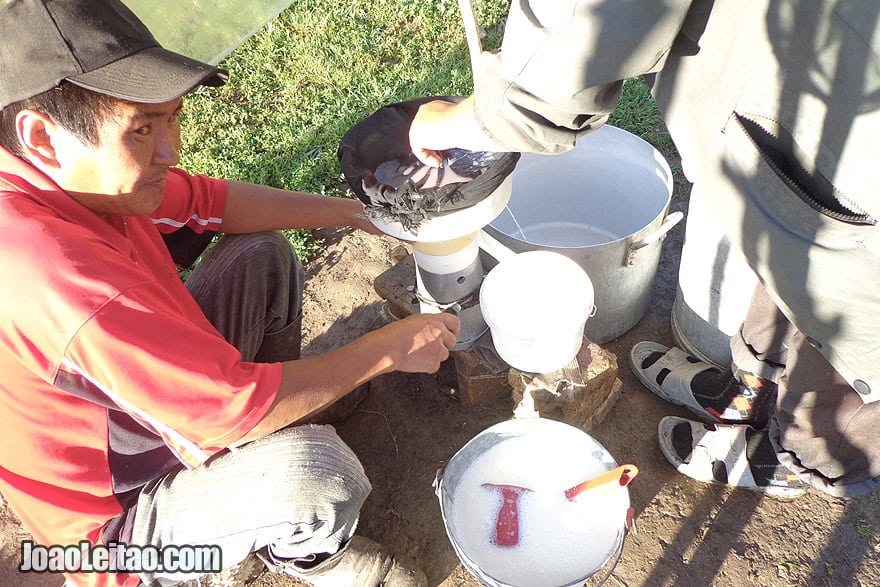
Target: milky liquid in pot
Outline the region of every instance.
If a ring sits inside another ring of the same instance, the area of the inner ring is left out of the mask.
[[[532,244],[563,248],[571,248],[600,245],[616,241],[621,237],[603,228],[584,223],[558,221],[530,224],[523,227],[508,205],[504,208],[516,227],[515,231],[509,236]]]
[[[571,502],[564,495],[565,489],[605,472],[608,468],[596,458],[570,447],[549,445],[524,436],[504,440],[480,455],[464,472],[452,498],[451,529],[455,540],[467,557],[482,571],[499,581],[520,587],[568,585],[598,571],[611,556],[623,527],[629,502],[627,489],[620,487],[598,495],[584,495]],[[519,540],[515,547],[500,547],[492,543],[501,499],[499,491],[484,487],[484,483],[515,485],[532,489],[518,498]]]
[[[588,224],[569,222],[548,222],[520,228],[521,240],[534,244],[565,248],[570,248],[599,245],[616,241],[619,237],[608,231]]]

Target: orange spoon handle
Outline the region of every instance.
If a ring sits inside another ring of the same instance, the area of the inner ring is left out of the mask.
[[[625,487],[638,475],[638,469],[634,464],[623,465],[592,478],[570,488],[565,491],[565,495],[570,501],[575,499],[578,496],[588,491],[600,490],[605,490],[617,487]]]

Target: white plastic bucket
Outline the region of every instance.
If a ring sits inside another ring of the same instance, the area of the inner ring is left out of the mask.
[[[480,292],[480,305],[483,317],[490,328],[495,349],[499,356],[512,367],[525,372],[548,373],[563,367],[573,359],[582,345],[585,324],[593,309],[593,285],[585,271],[573,260],[558,253],[547,251],[532,251],[509,256],[493,268],[484,279]]]
[[[621,551],[632,514],[627,486],[619,486],[597,493],[583,494],[572,500],[566,498],[564,490],[619,466],[605,448],[589,435],[569,424],[542,418],[508,420],[486,429],[461,448],[437,475],[435,486],[447,535],[462,565],[485,585],[493,587],[558,587],[581,584],[600,573],[610,574]],[[493,538],[500,509],[498,490],[487,485],[513,485],[528,490],[520,497],[517,510],[518,540],[515,546],[499,547]]]

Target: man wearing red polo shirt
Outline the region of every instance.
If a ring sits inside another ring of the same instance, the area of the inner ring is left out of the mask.
[[[289,426],[309,417],[377,375],[395,370],[431,373],[455,343],[458,320],[450,315],[415,316],[386,326],[324,356],[298,360],[302,269],[278,228],[350,225],[370,230],[358,202],[190,175],[177,169],[182,96],[200,85],[222,86],[227,72],[164,50],[134,15],[117,0],[13,0],[0,10],[0,267],[3,277],[0,344],[0,491],[40,544],[66,548],[65,569],[72,584],[166,584],[188,577],[181,565],[149,566],[148,556],[121,556],[119,545],[163,550],[176,545],[215,545],[228,568],[256,550],[270,566],[320,584],[327,580],[349,584],[420,584],[424,578],[354,532],[360,508],[371,487],[357,458],[329,426]],[[178,278],[174,260],[191,261],[214,232],[227,233],[184,285]],[[97,548],[110,548],[111,567],[101,566]]]

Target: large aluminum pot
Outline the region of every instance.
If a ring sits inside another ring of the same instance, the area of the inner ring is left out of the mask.
[[[630,330],[646,313],[659,263],[662,237],[684,217],[680,211],[667,215],[672,194],[673,176],[667,161],[654,147],[629,132],[606,125],[580,139],[574,149],[561,155],[523,154],[513,174],[512,194],[507,208],[484,229],[484,250],[497,259],[500,255],[490,250],[500,244],[516,253],[534,250],[549,250],[565,254],[583,267],[594,284],[596,313],[587,323],[585,336],[596,343],[607,342]],[[484,264],[491,265],[492,260],[484,259]]]

